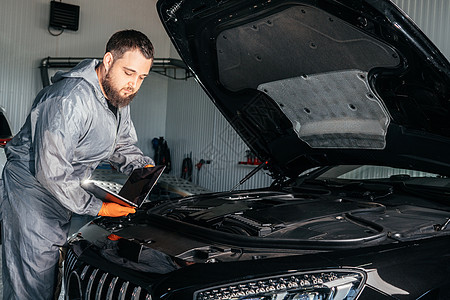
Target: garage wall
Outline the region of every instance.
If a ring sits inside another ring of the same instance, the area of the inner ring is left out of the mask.
[[[195,165],[200,159],[212,159],[211,164],[203,166],[199,173],[198,179],[194,169],[194,181],[214,191],[228,190],[249,172],[252,167],[237,165],[238,160],[244,160],[246,146],[224,119],[217,111],[212,103],[200,87],[192,78],[187,81],[181,82],[169,81],[166,131],[167,139],[172,151],[172,161],[174,169],[173,173],[177,175],[181,172],[181,165],[183,158],[191,155]],[[450,1],[444,0],[395,0],[394,2],[407,12],[417,24],[440,49],[449,60],[450,58],[450,42],[448,32],[450,28]],[[263,186],[267,186],[271,181],[268,175],[261,172],[240,188],[247,188]],[[172,58],[177,56],[172,48]]]
[[[42,86],[38,67],[42,58],[49,57],[102,57],[107,40],[117,30],[132,28],[142,31],[148,35],[154,44],[157,57],[169,57],[170,42],[158,18],[155,6],[156,0],[133,0],[129,1],[113,0],[68,0],[63,2],[80,6],[80,20],[78,32],[66,31],[59,36],[51,36],[47,28],[49,20],[50,6],[50,0],[2,0],[0,6],[0,105],[5,107],[11,123],[13,132],[16,133],[22,125],[31,106],[33,99]],[[132,114],[140,139],[139,145],[145,153],[153,155],[153,151],[150,145],[151,138],[165,134],[166,103],[168,79],[159,75],[153,74],[144,83],[137,97],[133,100],[132,109]]]
[[[173,169],[172,174],[180,177],[183,158],[191,157],[193,164],[197,164],[201,159],[212,160],[210,164],[203,165],[199,172],[194,167],[193,176],[193,182],[213,191],[222,191],[229,190],[255,167],[238,165],[239,160],[244,162],[247,148],[242,140],[219,112],[194,79],[190,78],[186,81],[169,81],[166,131],[168,144],[171,149],[172,163]],[[239,189],[253,188],[268,185],[272,179],[262,171],[243,184]]]
[[[394,0],[393,2],[395,3],[407,13],[410,17],[419,27],[441,51],[445,55],[448,60],[450,60],[450,36],[448,32],[450,29],[450,1],[446,0]]]

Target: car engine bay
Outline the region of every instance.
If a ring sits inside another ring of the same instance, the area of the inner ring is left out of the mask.
[[[320,180],[316,179],[276,190],[257,190],[196,195],[168,201],[146,203],[146,207],[134,215],[121,218],[99,218],[84,227],[98,227],[104,236],[103,241],[107,241],[110,233],[120,237],[122,241],[119,246],[124,248],[125,257],[138,262],[143,249],[152,249],[171,257],[179,268],[192,263],[203,263],[258,259],[341,249],[348,249],[428,238],[448,234],[447,226],[450,219],[450,211],[444,210],[436,202],[436,194],[428,195],[417,187],[412,188],[399,181],[393,183],[328,180]],[[105,248],[105,244],[100,243],[97,235],[84,234],[83,227],[78,235],[90,240],[100,248]]]

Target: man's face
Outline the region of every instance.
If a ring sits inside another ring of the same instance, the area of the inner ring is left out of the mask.
[[[146,59],[138,50],[125,52],[121,58],[113,60],[112,61],[101,83],[107,99],[116,107],[123,107],[129,104],[135,96],[145,78],[148,74],[154,59]]]

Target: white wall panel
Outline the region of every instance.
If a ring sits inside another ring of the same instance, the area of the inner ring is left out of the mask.
[[[445,55],[448,60],[450,60],[450,36],[449,32],[450,28],[450,1],[446,0],[394,0],[393,2],[397,4],[401,9],[409,15],[409,16],[440,50]]]
[[[145,80],[138,94],[131,104],[131,113],[138,137],[138,141],[137,146],[147,155],[153,157],[154,152],[150,141],[155,137],[165,135],[166,110],[167,98],[168,78],[155,73],[151,73]]]
[[[154,44],[157,57],[169,57],[170,42],[159,20],[156,10],[156,0],[132,0],[128,1],[114,0],[68,0],[63,2],[80,6],[80,17],[79,30],[75,32],[66,30],[62,35],[56,37],[49,34],[47,27],[49,22],[50,6],[50,0],[0,0],[0,105],[5,107],[15,133],[19,130],[25,119],[35,96],[42,86],[38,67],[42,58],[49,56],[56,57],[101,57],[104,52],[106,42],[115,31],[130,28],[142,31],[148,35]],[[139,93],[132,105],[132,114],[140,140],[139,144],[145,153],[152,154],[152,150],[148,147],[148,139],[154,136],[164,134],[165,130],[166,99],[168,78],[153,74],[145,81]]]
[[[255,167],[237,165],[239,161],[244,161],[247,147],[242,140],[218,111],[211,101],[196,82],[192,78],[186,81],[170,81],[169,86],[167,110],[166,137],[171,150],[173,169],[172,174],[180,177],[182,160],[192,155],[192,160],[194,165],[202,159],[211,160],[211,164],[204,165],[198,173],[194,166],[193,175],[193,182],[213,191],[220,191],[229,190]],[[272,180],[265,172],[260,172],[238,189],[267,186]]]

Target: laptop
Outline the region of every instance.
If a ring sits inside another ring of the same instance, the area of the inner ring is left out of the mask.
[[[124,206],[139,208],[142,204],[149,196],[151,191],[167,166],[164,165],[157,165],[159,166],[135,169],[128,178],[123,186],[118,193],[116,193],[103,187],[95,182],[96,181],[87,180],[81,184],[84,189],[103,201],[108,202],[114,202]]]

